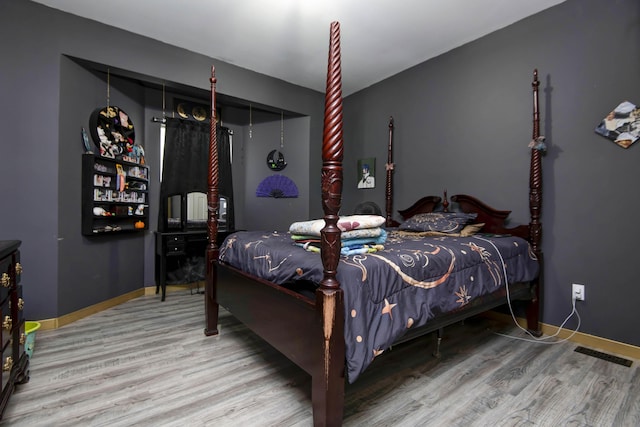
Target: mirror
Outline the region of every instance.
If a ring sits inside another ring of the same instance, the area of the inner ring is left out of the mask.
[[[187,231],[184,229],[207,229],[208,207],[207,194],[204,192],[192,192],[186,194],[186,198],[180,194],[169,196],[167,200],[167,229],[171,231]],[[224,231],[227,229],[228,198],[224,196],[219,196],[219,206],[218,229]],[[183,221],[186,217],[186,223]]]
[[[207,215],[207,197],[206,193],[200,192],[192,192],[187,194],[186,206],[187,224],[189,228],[197,228],[206,227]]]
[[[219,207],[218,226],[218,230],[225,231],[228,229],[227,226],[227,198],[224,196],[220,196],[219,199]]]
[[[167,204],[167,229],[182,229],[182,199],[181,195],[174,195],[168,197]]]

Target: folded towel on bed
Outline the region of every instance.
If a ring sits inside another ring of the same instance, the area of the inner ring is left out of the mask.
[[[341,249],[341,255],[345,256],[359,254],[376,252],[384,249],[384,245],[370,245],[366,244],[364,245],[354,245],[343,247]],[[321,251],[319,246],[310,242],[302,243],[296,242],[295,245],[299,246],[308,251],[320,253]]]
[[[375,229],[373,234],[364,236],[357,234],[350,234],[354,237],[345,237],[345,235],[352,232],[341,233],[341,246],[343,247],[361,244],[385,244],[387,237],[387,233],[384,229],[379,228]],[[295,235],[291,235],[291,238],[297,243],[303,244],[308,243],[320,245],[321,239],[315,236]]]
[[[377,228],[361,229],[341,232],[341,240],[343,241],[351,239],[376,239],[383,235],[386,239],[386,231],[380,227],[375,227]],[[319,240],[320,234],[316,235],[312,234],[296,234],[292,233],[291,238],[296,241],[305,240]]]
[[[384,224],[386,220],[384,217],[376,215],[351,215],[349,216],[341,216],[338,220],[337,227],[343,232],[348,232],[354,230],[370,229],[380,227]],[[316,219],[318,220],[302,221],[292,223],[289,229],[289,232],[295,235],[321,236],[320,235],[321,230],[325,227],[325,223],[324,219]]]
[[[386,241],[387,237],[386,231],[379,227],[372,229],[354,230],[345,232],[341,234],[341,255],[349,255],[374,252],[385,249],[383,245]],[[320,252],[321,240],[315,236],[295,235],[290,235],[296,245],[313,252]],[[370,236],[363,236],[367,231],[371,231]],[[345,235],[356,236],[344,238]]]

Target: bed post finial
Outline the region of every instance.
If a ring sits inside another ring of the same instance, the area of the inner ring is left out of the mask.
[[[217,260],[219,251],[217,243],[218,223],[217,225],[219,204],[218,195],[219,190],[218,179],[219,172],[216,125],[217,124],[216,107],[216,85],[215,66],[211,66],[211,101],[210,124],[208,170],[208,185],[207,198],[208,210],[207,219],[208,241],[206,252],[206,271],[205,302],[206,320],[205,335],[213,335],[217,334],[218,308],[215,283],[217,272]]]
[[[389,123],[388,159],[385,166],[386,170],[386,189],[385,193],[386,209],[386,226],[390,228],[393,224],[392,216],[393,214],[392,198],[393,194],[393,181],[392,183],[394,169],[393,156],[393,143],[394,121],[393,117],[390,115]]]
[[[322,238],[322,249],[321,253],[324,270],[324,277],[320,284],[321,288],[336,289],[340,286],[336,279],[336,271],[340,253],[340,231],[337,226],[338,216],[341,205],[341,200],[343,181],[343,170],[342,166],[343,154],[343,132],[342,123],[343,113],[342,106],[341,73],[340,38],[340,27],[338,22],[331,22],[330,43],[325,102],[322,155],[323,163],[321,181],[322,197],[325,225],[321,232]]]
[[[448,212],[448,207],[449,205],[447,193],[447,192],[446,188],[443,193],[443,201],[442,203],[444,212]]]

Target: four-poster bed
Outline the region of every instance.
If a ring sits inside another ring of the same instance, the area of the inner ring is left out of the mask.
[[[321,253],[310,253],[292,245],[287,233],[245,232],[231,235],[221,247],[217,248],[218,179],[215,98],[216,80],[213,68],[211,82],[211,128],[208,185],[208,224],[209,242],[206,255],[207,273],[205,293],[206,335],[216,335],[219,305],[223,307],[258,335],[312,376],[312,400],[314,425],[340,425],[343,417],[345,379],[354,380],[376,356],[394,343],[417,337],[506,303],[506,298],[527,300],[528,329],[538,335],[538,294],[542,276],[540,243],[541,175],[541,153],[532,149],[530,176],[530,224],[511,228],[504,225],[509,211],[495,210],[472,196],[457,195],[450,198],[462,213],[482,224],[485,237],[463,236],[430,238],[401,236],[392,234],[381,253],[341,257],[341,237],[345,224],[340,215],[343,175],[342,104],[339,23],[331,23],[322,153],[323,161],[321,183],[325,227],[320,231]],[[408,209],[399,211],[405,221],[443,207],[446,212],[450,203],[435,196],[423,197]],[[394,226],[391,216],[391,189],[393,120],[389,124],[389,153],[386,198],[387,215],[382,221]],[[534,140],[539,136],[538,95],[537,72],[534,72]],[[444,271],[420,276],[426,269],[414,266],[416,261],[444,264]],[[367,329],[368,322],[378,322],[373,329],[389,329],[388,336],[378,339],[381,332]],[[295,272],[283,272],[284,260],[294,260]],[[242,267],[231,257],[235,255],[250,260]],[[269,260],[268,272],[262,273],[259,260]],[[357,295],[366,281],[368,298]],[[352,330],[352,324],[365,325],[364,330]],[[443,307],[428,306],[430,297]],[[447,297],[433,294],[440,289],[449,293]],[[409,300],[391,299],[401,294],[408,295]],[[401,323],[399,333],[390,323]],[[355,357],[356,352],[365,354],[365,360]],[[280,272],[291,279],[275,278]],[[475,253],[477,261],[466,265]],[[413,308],[404,308],[414,301],[418,301]],[[437,260],[436,255],[444,255],[445,261]],[[393,258],[401,260],[404,264],[394,264]],[[287,253],[280,257],[280,246]],[[378,263],[388,270],[378,270]],[[366,313],[373,306],[374,314]],[[489,235],[499,237],[489,241]],[[375,275],[383,278],[374,282]]]

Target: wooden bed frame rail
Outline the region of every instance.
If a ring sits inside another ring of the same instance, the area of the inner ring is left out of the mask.
[[[336,276],[340,255],[340,232],[337,226],[341,204],[343,181],[343,147],[340,24],[334,21],[331,25],[323,128],[321,188],[325,225],[321,232],[321,257],[323,265],[323,278],[315,294],[315,301],[285,288],[252,276],[218,261],[219,249],[216,244],[218,228],[218,154],[216,127],[216,86],[215,67],[211,71],[211,125],[208,185],[208,229],[209,241],[206,252],[205,313],[206,317],[205,335],[218,335],[218,313],[220,304],[249,328],[312,376],[312,401],[314,426],[340,426],[343,418],[345,381],[344,295]],[[478,212],[479,220],[489,224],[488,232],[506,232],[528,238],[540,260],[542,256],[539,244],[541,237],[541,152],[532,148],[530,180],[530,204],[531,220],[530,225],[507,229],[503,223],[510,211],[498,211],[470,196],[458,195],[451,198],[463,211]],[[422,329],[423,334],[467,317],[500,305],[495,298],[487,302],[480,301],[464,313],[451,313],[442,320]],[[530,331],[538,332],[538,286],[522,286],[514,291],[516,296],[534,301],[528,306],[527,317]],[[389,154],[387,166],[387,224],[392,223],[391,210],[393,161],[392,157],[393,117],[389,123]],[[441,197],[431,196],[419,200],[411,208],[398,211],[405,219],[418,212],[429,212],[442,201]],[[534,139],[539,136],[537,69],[534,73]]]

